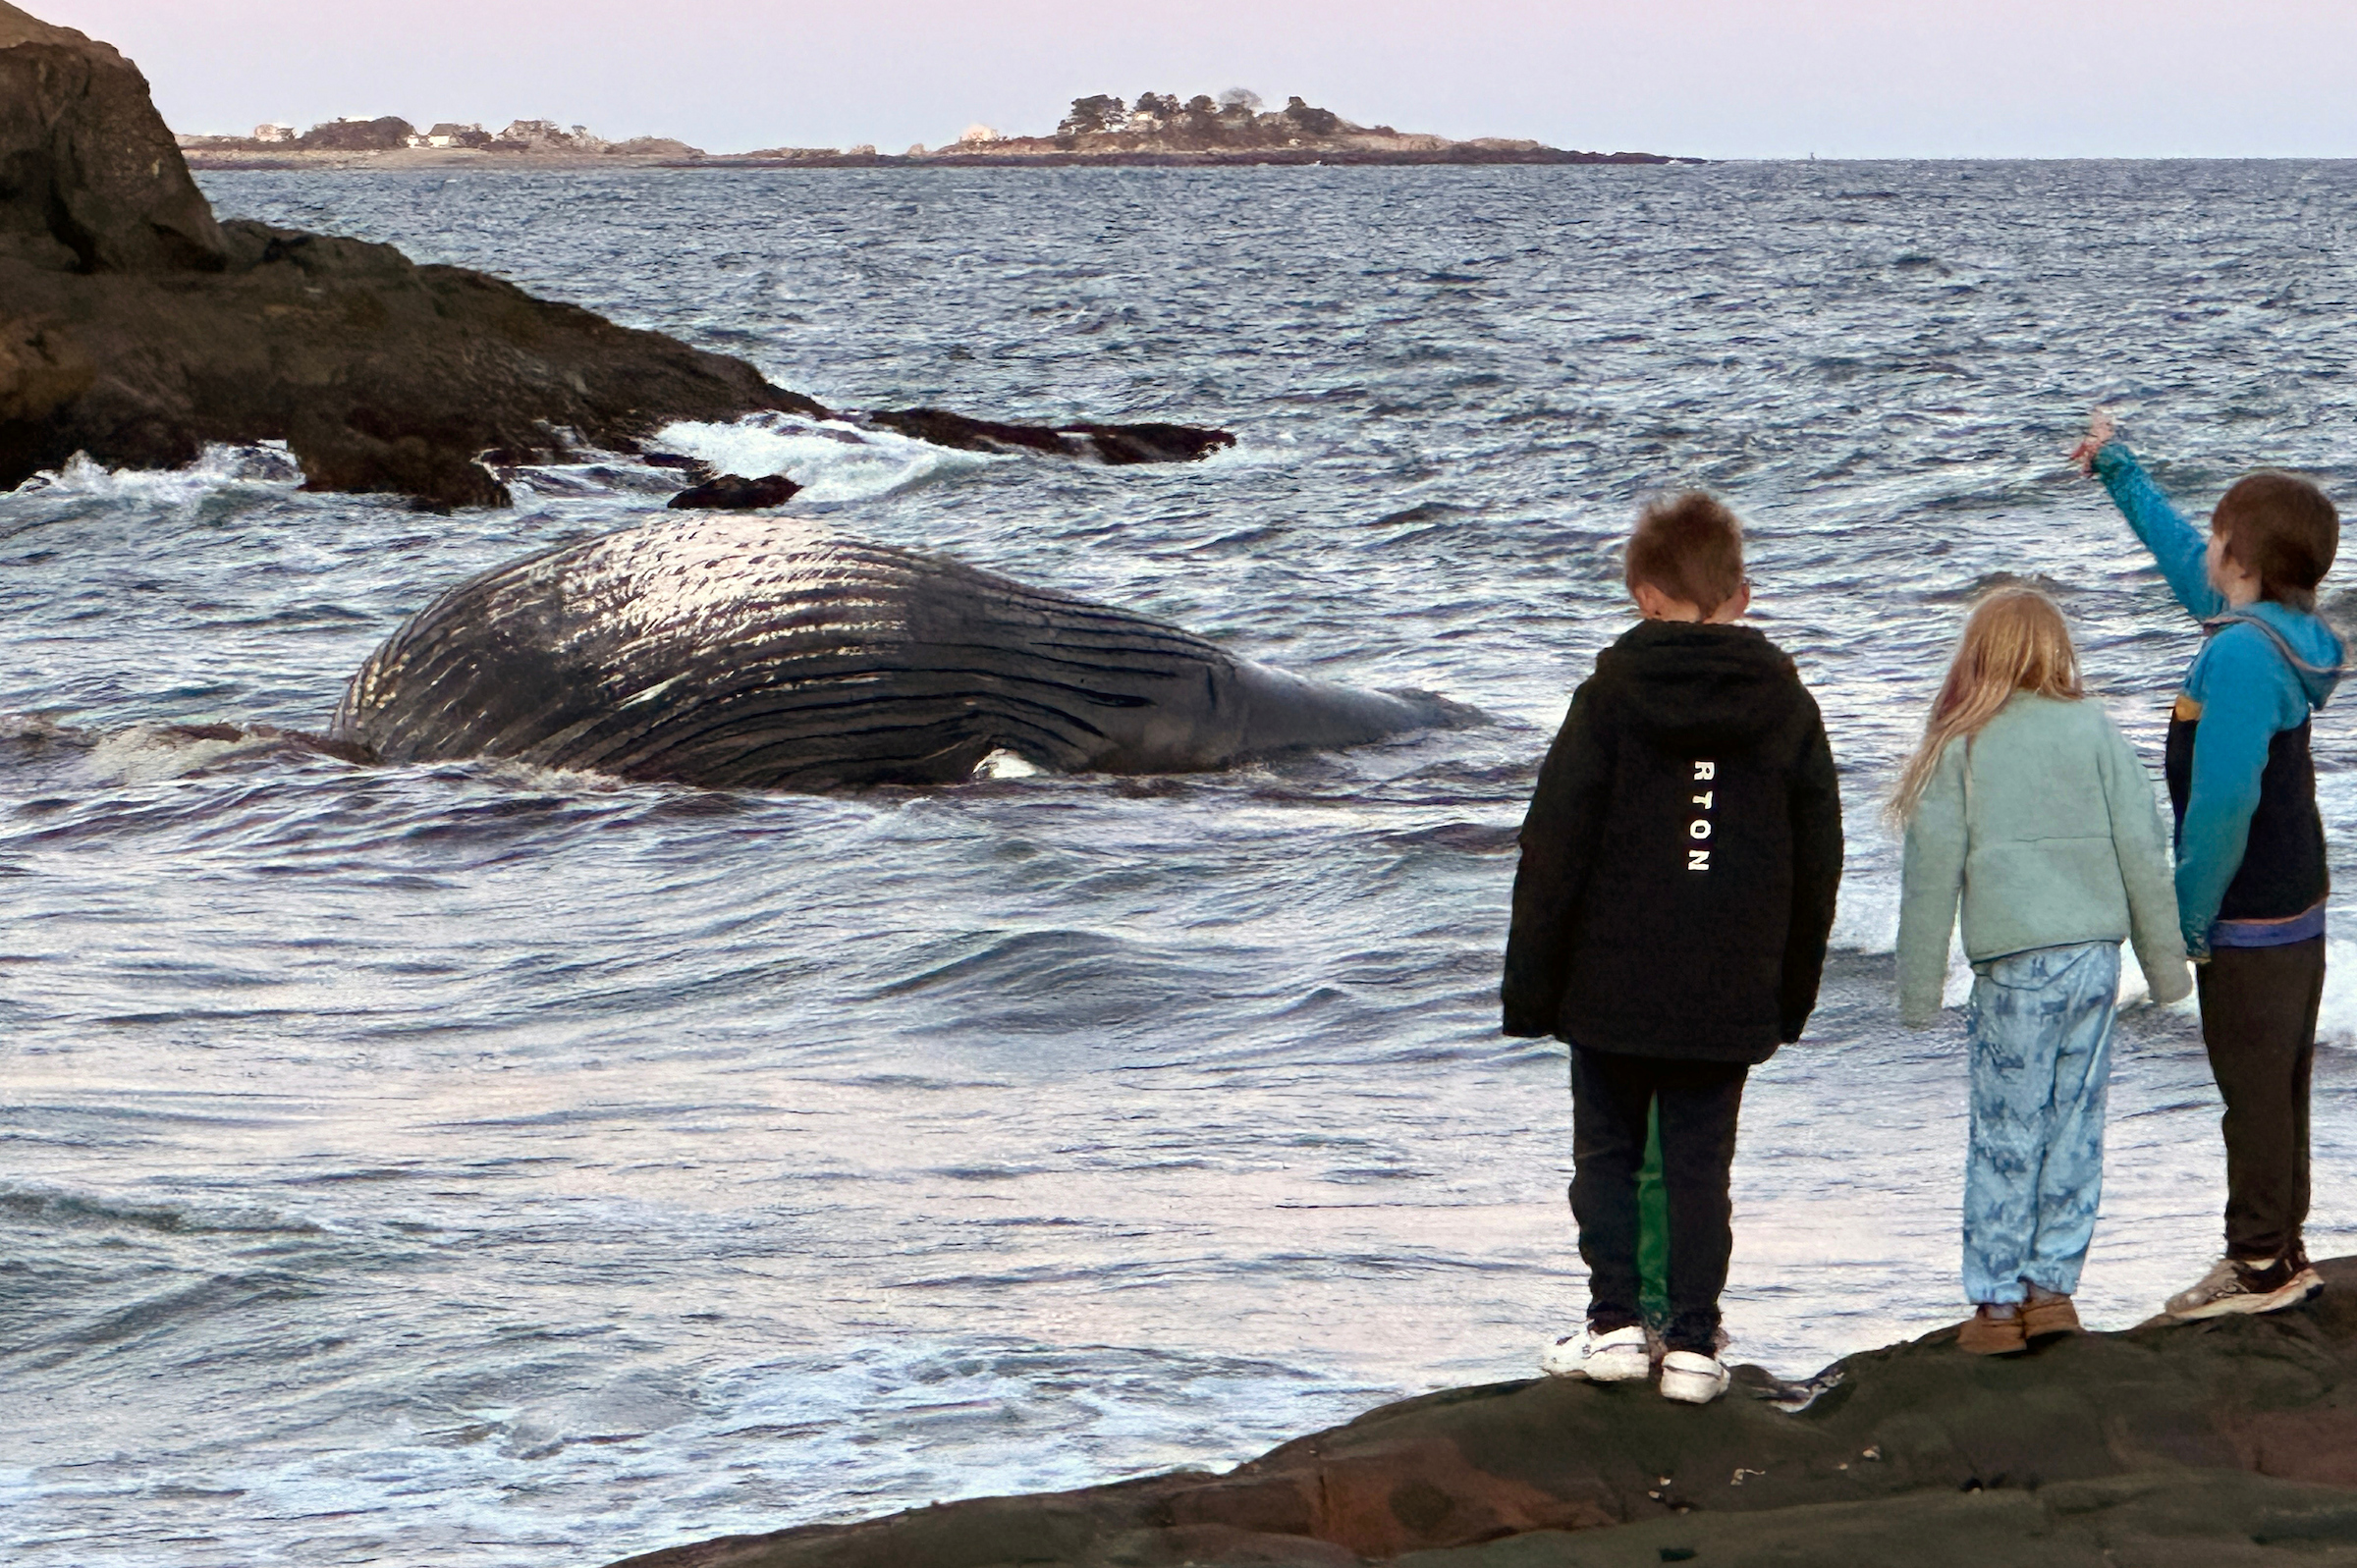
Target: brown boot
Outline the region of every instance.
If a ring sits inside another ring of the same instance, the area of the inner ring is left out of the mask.
[[[1969,1354],[1996,1356],[2020,1353],[2028,1347],[2020,1312],[2014,1307],[1983,1304],[1959,1327],[1957,1343],[1959,1349]]]
[[[2034,1291],[2031,1298],[2019,1311],[2020,1326],[2028,1339],[2081,1332],[2083,1327],[2069,1296]]]

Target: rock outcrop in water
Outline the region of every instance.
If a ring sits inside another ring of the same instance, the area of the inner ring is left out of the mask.
[[[192,461],[206,442],[287,441],[312,489],[396,492],[445,506],[504,501],[504,488],[475,459],[486,447],[542,445],[557,428],[595,444],[623,447],[672,418],[725,419],[762,408],[823,414],[816,402],[770,385],[747,364],[531,297],[504,282],[463,269],[416,265],[390,247],[242,223],[216,224],[136,70],[111,48],[0,3],[0,489],[82,452],[110,466],[167,467]]]
[[[488,449],[539,449],[582,443],[625,451],[672,420],[726,420],[763,409],[831,417],[816,401],[770,384],[749,364],[546,300],[473,270],[415,264],[391,247],[240,222],[217,224],[137,70],[111,47],[38,21],[0,0],[0,491],[82,453],[111,467],[172,467],[194,460],[205,444],[285,440],[314,490],[398,493],[437,507],[504,503],[506,488],[477,459]],[[1110,461],[1124,427],[1089,427]],[[1043,430],[1031,450],[1069,452],[1065,438]],[[1169,447],[1166,426],[1144,439]]]
[[[1048,427],[981,420],[935,407],[904,410],[878,410],[865,416],[870,424],[933,444],[959,450],[1000,453],[1028,452],[1092,460],[1111,465],[1193,460],[1233,445],[1234,438],[1230,432],[1165,423],[1103,424],[1085,423]]]
[[[0,257],[43,267],[121,272],[221,269],[228,252],[207,203],[188,177],[174,138],[152,108],[145,80],[117,50],[0,3]]]
[[[1622,1568],[1691,1560],[1701,1568],[2161,1568],[2357,1561],[2357,1258],[2323,1264],[2329,1292],[2301,1312],[2069,1337],[2009,1361],[1966,1357],[1952,1347],[1953,1331],[1845,1360],[1805,1390],[1781,1387],[1751,1369],[1728,1398],[1700,1410],[1665,1402],[1650,1387],[1544,1379],[1448,1391],[1381,1409],[1223,1475],[1184,1472],[1059,1494],[954,1502],[860,1524],[724,1539],[631,1558],[626,1568],[991,1568],[995,1565],[1345,1565],[1394,1560],[1419,1568]]]
[[[776,508],[790,502],[803,488],[782,474],[753,478],[733,474],[724,474],[703,480],[674,496],[667,505],[669,510],[753,511]]]

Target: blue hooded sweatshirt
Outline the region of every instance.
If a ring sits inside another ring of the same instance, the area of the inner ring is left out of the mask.
[[[2327,888],[2321,819],[2317,818],[2307,741],[2310,715],[2328,701],[2341,674],[2343,645],[2319,616],[2269,600],[2232,608],[2207,577],[2205,538],[2176,512],[2124,444],[2114,441],[2098,452],[2094,467],[2180,602],[2214,633],[2191,663],[2171,725],[2168,773],[2178,819],[2176,893],[2188,953],[2205,956],[2212,946],[2270,946],[2321,935]]]

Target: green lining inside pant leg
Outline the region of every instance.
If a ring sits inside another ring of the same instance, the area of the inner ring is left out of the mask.
[[[1669,1217],[1660,1135],[1660,1102],[1657,1096],[1649,1108],[1646,1150],[1638,1177],[1639,1233],[1637,1251],[1641,1314],[1646,1325],[1658,1333],[1667,1330],[1670,1315],[1668,1283],[1669,1250]]]

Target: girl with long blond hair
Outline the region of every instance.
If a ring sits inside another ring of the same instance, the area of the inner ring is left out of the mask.
[[[1898,961],[1901,1021],[1922,1029],[1938,1019],[1960,906],[1963,948],[1975,975],[1965,1019],[1970,1060],[1970,1134],[1963,1211],[1963,1281],[1976,1311],[1958,1334],[1962,1349],[1989,1355],[2023,1350],[2032,1339],[2080,1327],[2072,1305],[2100,1199],[2105,1106],[2122,940],[2131,941],[2155,1000],[2176,1001],[2192,990],[2175,909],[2170,851],[2148,774],[2098,702],[2086,697],[2067,624],[2054,600],[2030,588],[2005,588],[1984,598],[1972,611],[1917,750],[1902,772],[1890,810],[1905,834]]]

